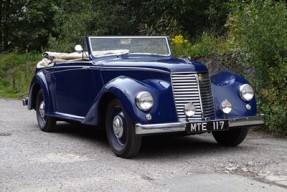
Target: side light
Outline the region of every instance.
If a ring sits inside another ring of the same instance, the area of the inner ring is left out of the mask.
[[[148,111],[152,107],[154,102],[153,99],[153,98],[150,93],[146,91],[143,91],[138,93],[135,99],[137,107],[141,110],[144,111]]]
[[[242,84],[244,85],[239,86],[239,90],[240,96],[244,101],[249,101],[253,99],[254,95],[254,90],[251,85],[247,84]]]
[[[152,115],[150,114],[146,114],[146,119],[150,121],[152,119]]]

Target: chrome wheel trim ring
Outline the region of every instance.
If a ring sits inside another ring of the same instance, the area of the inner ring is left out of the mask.
[[[45,117],[45,105],[44,101],[42,101],[39,106],[39,113],[42,119],[43,118]]]
[[[118,139],[122,138],[124,130],[124,125],[122,117],[119,115],[118,115],[114,117],[113,122],[113,131],[115,135]]]

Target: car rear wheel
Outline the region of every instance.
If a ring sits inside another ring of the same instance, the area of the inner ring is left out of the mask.
[[[37,96],[36,105],[36,111],[37,121],[39,126],[41,130],[46,132],[50,132],[55,128],[56,124],[56,120],[54,118],[46,116],[45,107],[45,102],[44,95],[42,89],[38,92]]]
[[[239,127],[241,128],[236,128],[228,130],[229,131],[224,131],[212,132],[213,136],[219,145],[220,144],[226,146],[236,146],[243,142],[243,141],[247,135],[249,128],[247,127]]]
[[[119,100],[115,99],[108,104],[108,105],[105,122],[106,131],[108,140],[111,148],[117,157],[118,156],[124,158],[129,158],[136,155],[139,151],[141,146],[142,138],[141,136],[135,134],[135,128],[134,124],[124,110]]]

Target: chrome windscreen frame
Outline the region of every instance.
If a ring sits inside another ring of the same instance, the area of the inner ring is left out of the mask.
[[[171,55],[171,51],[168,38],[167,36],[87,36],[88,41],[87,43],[90,50],[89,52],[90,56],[90,58],[97,58],[100,56],[96,56],[92,54],[93,50],[92,49],[91,39],[95,38],[100,39],[112,39],[112,38],[116,39],[120,39],[129,38],[134,39],[138,38],[145,39],[153,39],[157,38],[160,39],[164,39],[166,44],[167,52],[167,54],[159,54],[159,56],[165,56],[170,57]]]

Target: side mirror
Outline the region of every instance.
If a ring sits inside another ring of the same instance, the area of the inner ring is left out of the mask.
[[[82,53],[83,51],[83,49],[81,45],[76,45],[75,47],[75,51],[79,53]]]

